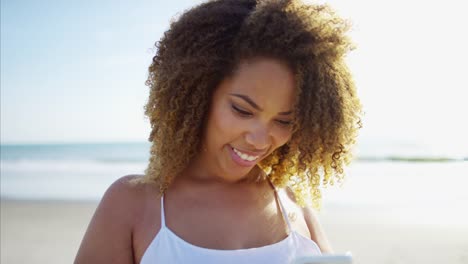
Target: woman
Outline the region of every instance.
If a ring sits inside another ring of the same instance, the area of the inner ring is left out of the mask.
[[[157,52],[149,69],[147,84],[150,88],[150,96],[145,109],[152,127],[149,139],[152,143],[150,162],[144,176],[132,175],[123,177],[110,186],[93,216],[74,263],[289,263],[297,256],[330,253],[331,249],[309,201],[318,208],[320,199],[320,186],[342,179],[344,165],[348,161],[359,123],[360,106],[351,77],[342,59],[351,46],[346,36],[347,24],[326,6],[305,5],[297,1],[218,0],[205,3],[191,9],[179,17],[156,45]]]

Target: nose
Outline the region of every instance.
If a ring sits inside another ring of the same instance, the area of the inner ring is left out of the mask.
[[[270,146],[271,142],[271,137],[270,132],[267,126],[261,125],[257,125],[252,129],[248,131],[245,135],[246,144],[247,143],[257,150],[264,150],[268,148]]]

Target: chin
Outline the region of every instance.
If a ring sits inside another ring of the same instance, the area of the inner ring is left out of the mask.
[[[255,166],[254,166],[250,168],[246,168],[242,170],[238,170],[240,171],[234,175],[231,176],[229,181],[233,183],[247,180],[251,179],[253,180],[257,179],[257,174],[254,175],[250,173],[253,171],[251,170],[255,169]]]

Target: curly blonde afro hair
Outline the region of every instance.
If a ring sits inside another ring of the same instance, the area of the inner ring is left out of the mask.
[[[346,34],[350,25],[326,5],[309,5],[293,0],[216,0],[204,3],[188,10],[172,23],[161,39],[155,44],[157,51],[149,68],[149,74],[146,84],[151,90],[145,110],[152,127],[149,139],[152,143],[149,164],[141,181],[158,183],[162,194],[169,186],[173,178],[179,174],[199,151],[203,131],[214,91],[222,80],[231,75],[242,61],[259,57],[274,58],[287,64],[295,74],[297,87],[293,132],[291,140],[260,162],[260,166],[275,186],[290,188],[301,206],[311,201],[314,207],[319,207],[321,198],[320,186],[332,184],[343,179],[343,168],[350,161],[351,149],[355,142],[360,124],[361,107],[351,75],[344,61],[345,54],[353,47]]]

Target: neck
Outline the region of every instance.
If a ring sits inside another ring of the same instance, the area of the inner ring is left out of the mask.
[[[264,171],[257,166],[253,167],[245,176],[235,180],[229,180],[229,178],[218,175],[209,170],[206,166],[202,166],[200,162],[194,161],[187,166],[177,178],[191,182],[195,183],[204,184],[233,185],[231,186],[242,185],[262,181],[266,179]]]

